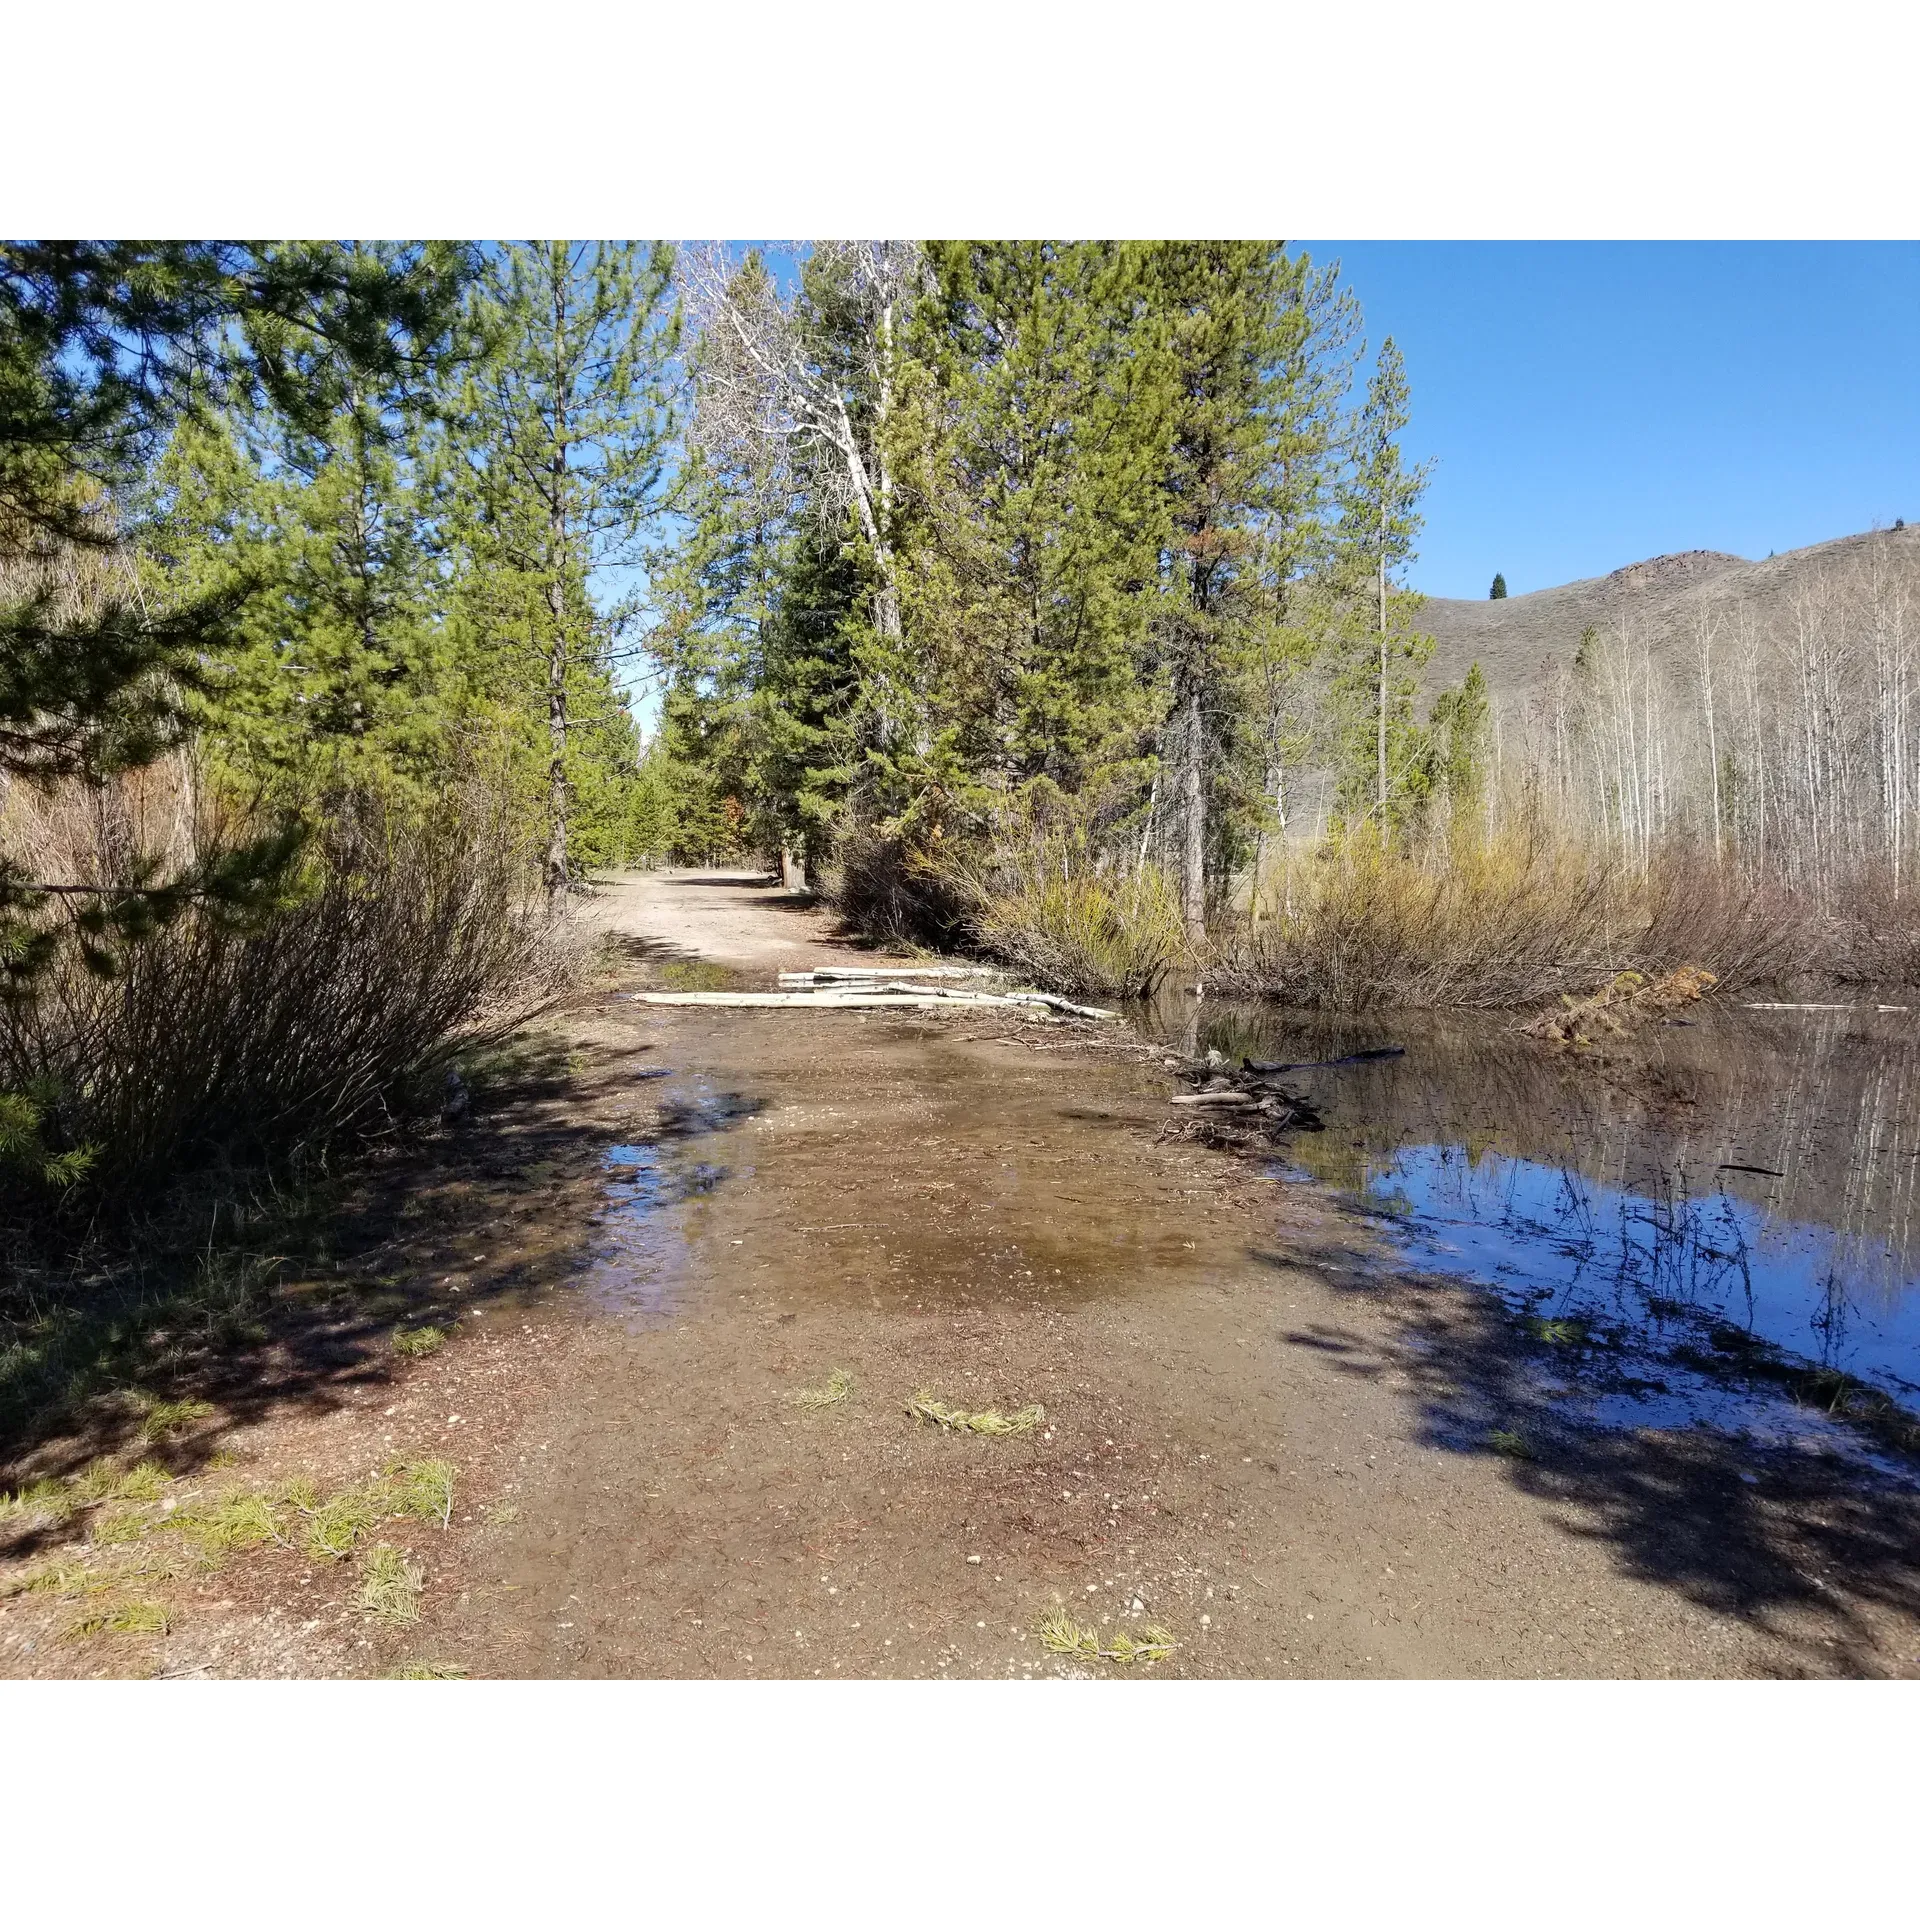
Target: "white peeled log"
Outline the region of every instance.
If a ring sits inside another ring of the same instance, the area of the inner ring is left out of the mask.
[[[1253,1104],[1254,1096],[1243,1092],[1231,1091],[1218,1091],[1172,1096],[1170,1104],[1192,1107],[1237,1106]]]
[[[914,987],[903,984],[896,987],[830,987],[812,991],[799,990],[766,992],[730,991],[641,992],[631,997],[640,1003],[658,1005],[807,1008],[813,1009],[966,1006],[1016,1010],[1043,1008],[1082,1018],[1111,1019],[1119,1017],[1108,1010],[1081,1006],[1043,993],[1006,995],[930,986]]]

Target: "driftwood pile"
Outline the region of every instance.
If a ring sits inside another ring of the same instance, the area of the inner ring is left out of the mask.
[[[1522,1025],[1521,1032],[1576,1051],[1591,1049],[1600,1041],[1623,1039],[1653,1021],[1669,1017],[1682,1007],[1693,1004],[1717,984],[1715,975],[1699,967],[1682,966],[1654,979],[1633,970],[1619,972],[1598,991],[1584,1000],[1562,995],[1563,1006]]]
[[[1005,977],[988,968],[929,966],[885,968],[833,967],[779,975],[777,991],[642,992],[632,997],[643,1003],[661,1005],[798,1008],[819,1011],[849,1009],[961,1006],[1021,1011],[1040,1018],[1107,1020],[1119,1017],[1107,1009],[1077,1004],[1054,994],[1032,990],[988,990],[985,986],[960,983],[997,981]]]
[[[1190,1090],[1172,1097],[1170,1104],[1182,1111],[1162,1136],[1195,1139],[1202,1144],[1225,1147],[1262,1145],[1292,1131],[1320,1131],[1324,1123],[1310,1102],[1270,1077],[1290,1069],[1284,1064],[1246,1061],[1234,1069],[1215,1051],[1203,1060],[1185,1063],[1174,1070]]]

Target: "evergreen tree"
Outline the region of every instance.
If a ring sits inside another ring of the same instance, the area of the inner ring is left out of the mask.
[[[1309,261],[1268,242],[1171,242],[1143,248],[1144,280],[1155,317],[1158,363],[1171,397],[1170,455],[1164,477],[1170,532],[1163,558],[1158,638],[1169,714],[1161,736],[1160,803],[1173,830],[1167,834],[1188,931],[1202,935],[1210,877],[1228,874],[1239,857],[1247,807],[1234,804],[1245,737],[1239,666],[1249,636],[1274,617],[1273,584],[1291,579],[1311,540],[1322,485],[1326,388],[1321,353],[1330,323],[1337,334],[1342,307],[1330,309]]]
[[[620,639],[634,610],[630,602],[604,607],[593,596],[596,579],[636,559],[641,532],[663,510],[676,426],[670,389],[680,321],[671,296],[672,254],[662,243],[507,242],[489,261],[476,316],[489,344],[460,409],[462,612],[467,642],[490,660],[523,721],[537,718],[543,739],[546,839],[543,872],[550,891],[568,883],[576,855],[569,840],[577,793],[606,749]],[[638,753],[630,722],[611,734],[622,755]],[[595,709],[595,726],[579,729],[582,702]]]
[[[1431,469],[1404,465],[1398,438],[1409,421],[1409,391],[1402,358],[1391,336],[1382,342],[1364,403],[1354,423],[1348,470],[1338,490],[1343,567],[1357,608],[1370,603],[1370,616],[1351,634],[1341,682],[1351,706],[1362,689],[1370,723],[1372,814],[1383,836],[1390,832],[1395,814],[1416,803],[1423,789],[1424,746],[1412,717],[1413,682],[1410,670],[1431,652],[1431,641],[1412,628],[1420,597],[1395,588],[1394,575],[1413,555],[1413,543],[1422,523],[1418,505]],[[1360,754],[1351,754],[1344,787],[1350,799],[1360,790]]]
[[[1430,712],[1428,729],[1432,753],[1434,783],[1445,797],[1456,825],[1476,816],[1484,802],[1491,713],[1484,674],[1477,661],[1471,664],[1461,685],[1436,695]]]
[[[1144,668],[1164,528],[1170,394],[1151,345],[1138,250],[1102,242],[953,242],[929,246],[935,293],[922,305],[902,383],[903,594],[907,628],[928,666],[935,726],[948,743],[962,791],[947,796],[963,808],[1067,799],[1083,820],[1121,818],[1145,794],[1148,733],[1156,715]]]
[[[1489,599],[1498,600],[1508,597],[1508,590],[1503,574],[1496,572],[1490,588]]]
[[[318,426],[354,382],[370,381],[403,392],[430,378],[454,347],[465,250],[431,246],[356,251],[323,243],[0,242],[0,777],[98,780],[150,761],[190,734],[213,664],[244,644],[249,581],[228,579],[158,601],[143,589],[132,555],[150,463],[174,424],[226,401],[267,408],[291,424]],[[143,871],[110,889],[54,888],[15,868],[0,866],[0,964],[22,984],[49,958],[60,929],[47,916],[55,902],[76,902],[68,923],[98,965],[111,964],[104,941],[131,936],[195,899],[239,903],[271,897],[294,840],[278,833],[173,874]]]

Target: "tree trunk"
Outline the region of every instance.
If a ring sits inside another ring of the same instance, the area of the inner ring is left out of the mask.
[[[568,725],[568,706],[566,681],[567,651],[564,618],[564,583],[557,573],[549,580],[549,608],[554,628],[550,641],[548,683],[548,722],[550,753],[549,792],[550,826],[544,865],[544,881],[550,895],[565,887],[568,880],[568,789],[565,759]]]
[[[1183,731],[1182,809],[1183,828],[1181,884],[1183,919],[1189,939],[1198,944],[1205,936],[1205,848],[1206,830],[1202,716],[1199,688],[1195,683],[1187,693]]]
[[[1377,812],[1380,831],[1384,841],[1388,828],[1388,723],[1388,670],[1386,565],[1384,555],[1379,564],[1379,659],[1377,697]]]

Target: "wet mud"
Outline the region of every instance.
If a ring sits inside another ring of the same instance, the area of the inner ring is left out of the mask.
[[[496,1674],[1085,1676],[1129,1683],[1186,1675],[1887,1674],[1920,1672],[1913,1489],[1834,1448],[1785,1448],[1727,1426],[1598,1420],[1556,1400],[1538,1325],[1559,1316],[1421,1260],[1392,1215],[1334,1163],[1218,1153],[1169,1133],[1167,1034],[1111,1038],[982,1015],[643,1008],[625,996],[665,959],[714,956],[751,982],[757,969],[831,962],[819,927],[754,898],[701,876],[707,945],[677,912],[671,877],[640,882],[623,902],[634,974],[578,1031],[599,1078],[657,1102],[605,1156],[570,1285],[534,1310],[565,1345],[563,1392],[528,1408],[500,1472],[518,1521],[477,1543],[458,1606],[417,1635],[416,1652]],[[1178,1642],[1164,1663],[1123,1668],[1047,1652],[1034,1623],[1058,1604],[1103,1633],[1151,1620]],[[962,1408],[1046,1407],[1032,1434],[955,1434],[914,1423],[905,1403],[919,1389]],[[1324,1091],[1327,1142],[1364,1157],[1366,1130]],[[836,1372],[852,1376],[843,1400],[804,1404]]]

